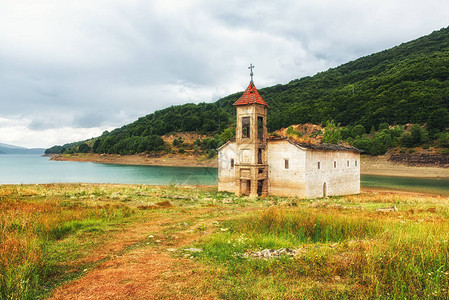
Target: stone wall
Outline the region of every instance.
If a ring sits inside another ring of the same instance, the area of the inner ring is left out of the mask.
[[[218,190],[221,191],[235,192],[236,190],[235,184],[236,180],[236,174],[235,170],[236,170],[235,164],[237,163],[237,157],[236,142],[229,142],[220,149],[218,153]],[[234,159],[234,167],[231,167],[231,159]]]
[[[346,151],[307,150],[306,159],[306,195],[310,198],[337,195],[356,194],[360,193],[360,154],[356,152]],[[318,162],[320,166],[318,167]]]
[[[298,197],[302,198],[306,197],[305,166],[306,151],[301,149],[285,140],[270,140],[268,144],[268,191],[269,195],[294,197]],[[288,166],[286,166],[286,160],[288,160]]]
[[[313,198],[336,195],[356,194],[360,193],[360,156],[359,152],[305,149],[285,140],[269,140],[267,144],[268,178],[268,195],[307,198]],[[236,165],[239,160],[236,142],[230,142],[219,150],[218,187],[219,191],[236,192],[236,166],[231,167],[231,158]]]

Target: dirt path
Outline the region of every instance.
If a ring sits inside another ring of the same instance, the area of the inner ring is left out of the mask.
[[[203,217],[219,210],[209,208],[186,211],[175,210],[162,215],[155,213],[149,222],[137,224],[128,230],[116,234],[102,247],[93,251],[92,255],[86,258],[84,262],[101,262],[91,269],[85,271],[85,275],[79,279],[59,287],[54,293],[50,299],[162,299],[166,298],[175,299],[209,299],[218,298],[215,294],[205,288],[205,279],[214,275],[214,270],[208,269],[191,259],[185,258],[181,255],[173,255],[179,248],[198,240],[208,232],[198,229],[199,224],[203,224],[209,231],[213,230],[211,225],[212,220],[208,220]]]

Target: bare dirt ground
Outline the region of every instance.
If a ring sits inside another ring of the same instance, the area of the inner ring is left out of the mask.
[[[92,268],[86,269],[82,277],[58,288],[49,299],[214,299],[219,297],[214,292],[206,288],[206,283],[212,280],[217,271],[206,267],[184,256],[189,254],[178,249],[199,239],[211,230],[211,221],[203,216],[214,214],[217,208],[198,209],[186,211],[175,209],[163,214],[155,213],[153,218],[147,222],[133,224],[133,227],[110,236],[107,242],[99,248],[94,250],[84,261],[94,263]],[[202,223],[200,230],[196,227]]]
[[[427,178],[449,178],[449,168],[438,167],[420,166],[411,166],[403,164],[390,161],[387,156],[378,156],[374,157],[368,156],[361,156],[361,174],[366,175],[373,175],[396,176],[414,177]]]
[[[169,154],[158,157],[153,157],[146,155],[128,155],[124,156],[109,154],[80,154],[76,155],[52,155],[51,160],[62,160],[114,164],[137,165],[183,166],[194,167],[218,167],[218,159],[206,159],[192,155]],[[413,177],[440,178],[449,178],[449,168],[422,166],[411,166],[390,161],[387,156],[379,156],[375,157],[367,156],[362,156],[361,161],[361,174],[366,175],[401,176]]]
[[[143,165],[166,166],[195,167],[218,167],[218,159],[206,159],[198,156],[187,154],[183,155],[175,154],[168,154],[160,156],[153,156],[141,154],[131,155],[103,154],[75,154],[73,155],[52,155],[50,160],[61,161],[70,161],[89,162],[111,164],[134,165]]]

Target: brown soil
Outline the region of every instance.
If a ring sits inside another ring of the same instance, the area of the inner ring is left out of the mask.
[[[198,240],[206,233],[195,229],[198,224],[197,218],[210,213],[213,208],[184,211],[174,209],[168,214],[154,214],[151,221],[133,225],[133,227],[109,237],[107,242],[82,261],[81,263],[99,263],[90,269],[86,269],[82,277],[56,289],[50,299],[184,299],[210,299],[219,297],[205,288],[205,284],[216,271],[212,269],[208,269],[194,260],[173,254],[182,252],[179,248]],[[176,225],[184,222],[188,222],[189,227]],[[212,228],[205,220],[206,228]],[[155,235],[150,239],[149,235]]]
[[[434,166],[415,166],[407,165],[401,162],[394,161],[390,161],[388,156],[379,156],[375,157],[367,156],[361,156],[361,174],[368,175],[400,176],[409,177],[432,178],[449,178],[449,168],[438,167]]]
[[[188,132],[182,132],[178,133],[168,134],[162,136],[162,139],[167,143],[171,145],[174,139],[181,137],[184,143],[186,143],[190,144],[194,142],[198,139],[202,140],[208,137],[212,138],[211,137],[206,135],[196,133]]]
[[[421,153],[411,154],[399,153],[395,153],[390,155],[389,160],[395,163],[400,163],[405,164],[409,166],[416,166],[421,167],[419,166],[432,167],[438,167],[449,168],[449,155],[445,155],[433,153]]]
[[[290,126],[301,135],[292,135],[288,137],[298,142],[305,143],[318,144],[322,143],[323,135],[322,133],[326,130],[322,126],[309,123],[304,123],[306,124],[301,124],[292,125]],[[273,132],[282,136],[287,137],[288,128],[283,128]]]
[[[51,160],[60,161],[70,161],[89,162],[109,164],[134,165],[143,165],[166,166],[195,167],[218,167],[218,159],[207,159],[203,157],[188,154],[182,155],[178,154],[154,155],[147,155],[143,154],[129,155],[105,154],[79,154],[67,155],[51,155]]]

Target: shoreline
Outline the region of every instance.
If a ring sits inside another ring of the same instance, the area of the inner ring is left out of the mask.
[[[145,166],[162,166],[185,167],[205,167],[218,168],[218,159],[209,159],[202,157],[187,155],[184,156],[180,155],[170,154],[158,156],[153,156],[141,154],[129,155],[107,154],[82,154],[70,155],[54,154],[49,156],[52,161],[70,161],[85,162],[111,164]]]
[[[49,155],[50,159],[56,161],[72,161],[111,164],[148,166],[197,167],[205,167],[218,168],[218,158],[209,159],[202,157],[190,155],[185,155],[169,154],[158,156],[153,156],[141,154],[130,155],[104,154],[88,154],[62,155]],[[449,168],[429,166],[410,166],[405,164],[389,161],[387,156],[379,156],[375,157],[365,156],[361,156],[361,175],[389,176],[400,177],[428,178],[439,179],[449,179]]]
[[[382,156],[371,157],[369,156],[361,156],[361,175],[389,176],[396,177],[409,177],[418,178],[441,179],[449,179],[449,168],[440,167],[434,166],[411,166],[404,163],[399,163],[388,160],[388,156],[384,155]]]

